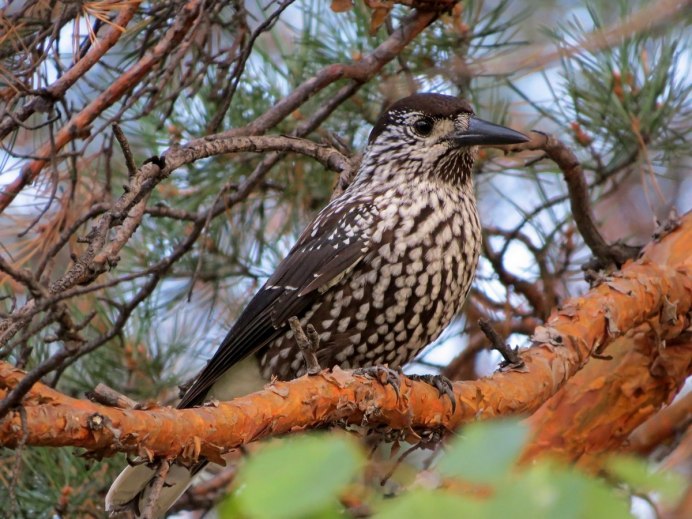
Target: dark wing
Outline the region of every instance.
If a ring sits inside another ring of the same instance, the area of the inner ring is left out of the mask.
[[[223,373],[235,364],[269,343],[285,332],[283,328],[288,318],[300,315],[311,307],[320,294],[350,271],[367,254],[370,235],[375,217],[375,211],[371,203],[364,201],[341,201],[337,199],[323,210],[305,230],[289,254],[278,266],[275,272],[253,298],[225,337],[219,348],[179,403],[178,408],[190,407],[202,403],[206,394]]]

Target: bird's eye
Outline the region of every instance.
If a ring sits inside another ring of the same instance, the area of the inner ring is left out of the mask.
[[[430,135],[433,129],[434,123],[433,119],[427,118],[422,118],[413,123],[413,127],[418,134],[422,136],[426,136]]]

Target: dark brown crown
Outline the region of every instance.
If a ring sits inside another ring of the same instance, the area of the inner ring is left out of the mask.
[[[374,125],[368,140],[370,144],[384,129],[387,126],[395,120],[397,114],[404,112],[419,112],[434,118],[450,118],[454,117],[460,113],[469,113],[473,114],[473,109],[468,101],[452,96],[433,93],[419,93],[401,99],[390,105],[386,111],[382,113]]]

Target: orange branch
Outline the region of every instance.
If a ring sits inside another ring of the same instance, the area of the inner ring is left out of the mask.
[[[621,338],[614,342],[608,350],[611,360],[594,359],[547,402],[528,420],[535,432],[533,440],[524,453],[524,460],[546,454],[586,466],[598,467],[604,452],[620,448],[633,430],[672,399],[683,385],[692,367],[692,342],[686,341],[662,344],[654,330],[645,324],[631,336]]]
[[[682,432],[692,423],[692,392],[690,392],[660,411],[633,431],[629,438],[626,446],[629,451],[641,454],[648,454],[658,446]],[[692,344],[687,346],[692,349]]]
[[[535,346],[521,353],[529,372],[505,372],[480,380],[453,384],[458,406],[453,415],[449,401],[427,384],[403,379],[398,401],[392,388],[373,380],[337,369],[292,381],[271,383],[262,391],[230,401],[199,408],[180,410],[162,407],[140,410],[118,409],[71,398],[37,383],[23,400],[27,427],[23,432],[19,412],[15,409],[0,425],[0,445],[14,446],[26,432],[26,445],[75,446],[107,453],[121,451],[193,458],[201,454],[216,460],[220,452],[257,439],[341,420],[361,424],[386,423],[397,429],[455,427],[467,421],[495,416],[535,411],[588,361],[593,351],[599,351],[629,330],[651,322],[663,340],[670,340],[681,335],[688,325],[688,313],[692,307],[692,261],[688,251],[692,249],[692,213],[683,218],[681,226],[659,242],[650,244],[640,260],[628,263],[617,273],[582,297],[569,300],[558,310],[553,311],[545,326],[536,329]],[[7,363],[0,363],[0,396],[18,384],[25,375]]]

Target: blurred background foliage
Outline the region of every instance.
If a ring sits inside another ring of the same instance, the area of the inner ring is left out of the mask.
[[[465,427],[459,436],[449,441],[437,458],[436,468],[419,472],[404,462],[386,475],[388,492],[369,490],[377,485],[377,471],[363,469],[367,464],[366,456],[355,439],[342,435],[307,435],[269,443],[253,454],[237,475],[235,492],[219,505],[219,518],[289,519],[298,517],[323,518],[342,517],[339,500],[353,506],[358,503],[360,512],[379,519],[418,519],[422,517],[459,517],[480,518],[514,517],[531,519],[550,518],[630,518],[631,498],[655,493],[663,503],[675,503],[685,491],[684,477],[668,472],[658,472],[636,458],[614,457],[607,462],[603,478],[595,478],[575,468],[569,468],[546,460],[524,465],[516,464],[530,431],[517,420],[476,422]],[[305,464],[304,459],[321,459],[325,463]],[[407,492],[396,499],[402,488],[408,488]],[[273,478],[265,477],[270,468],[274,474]]]
[[[363,148],[371,125],[386,104],[413,91],[432,91],[470,97],[479,116],[520,129],[554,132],[575,151],[584,165],[597,218],[606,237],[640,245],[649,239],[656,219],[690,209],[690,50],[689,13],[666,19],[669,1],[467,1],[459,2],[334,111],[310,136],[357,155]],[[210,356],[245,303],[278,263],[309,219],[328,202],[336,177],[313,160],[297,155],[285,155],[246,196],[207,223],[199,239],[181,255],[176,252],[194,224],[190,216],[241,188],[265,158],[247,153],[201,160],[179,169],[155,189],[149,207],[153,208],[121,253],[118,268],[98,279],[99,288],[65,302],[94,347],[69,359],[47,376],[47,382],[76,397],[102,382],[140,401],[174,402],[181,384]],[[14,263],[50,281],[63,271],[90,225],[85,220],[55,256],[42,260],[64,229],[119,195],[129,175],[110,127],[115,121],[122,126],[138,164],[178,143],[248,124],[326,66],[360,60],[378,46],[412,9],[387,2],[267,1],[206,2],[203,26],[185,48],[96,120],[82,140],[74,142],[0,217],[0,248]],[[438,342],[427,350],[409,371],[445,373],[452,378],[474,378],[493,372],[499,359],[482,342],[475,322],[481,315],[497,322],[546,317],[513,279],[539,285],[549,308],[564,298],[587,290],[580,267],[590,257],[574,227],[562,175],[553,162],[484,151],[477,166],[477,190],[487,246],[468,307]],[[642,463],[621,459],[606,476],[597,478],[547,463],[512,469],[525,435],[520,425],[477,425],[464,430],[465,440],[451,442],[437,469],[423,472],[407,483],[417,489],[396,500],[376,484],[356,488],[363,506],[380,517],[450,516],[450,510],[466,510],[471,517],[620,517],[629,514],[632,495],[674,501],[679,480],[650,474]],[[242,469],[238,492],[220,506],[219,517],[343,517],[335,498],[345,496],[368,462],[358,446],[344,436],[323,435],[268,445]],[[0,89],[4,111],[18,108],[10,93],[22,89],[38,90],[58,78],[90,45],[90,30],[98,30],[123,2],[26,2],[3,6],[0,30]],[[0,450],[0,500],[11,517],[101,517],[102,498],[123,458],[94,462],[59,449]],[[114,81],[161,38],[184,2],[143,2],[119,43],[46,113],[38,113],[6,139],[0,156],[0,186],[15,178],[33,148]],[[0,349],[0,356],[29,371],[60,349],[51,318],[39,319]],[[338,92],[340,83],[321,90],[270,132],[289,135]],[[6,314],[29,298],[16,283],[0,273],[0,311]],[[291,467],[291,479],[261,481],[260,464]],[[528,345],[531,331],[518,325],[501,330],[513,344]],[[323,468],[305,464],[305,458],[330,460]],[[170,268],[152,282],[157,267],[172,260]],[[285,516],[272,504],[275,498],[285,504]],[[479,459],[473,467],[459,461],[468,456]],[[463,471],[488,466],[487,475]],[[465,493],[447,491],[462,485]]]

